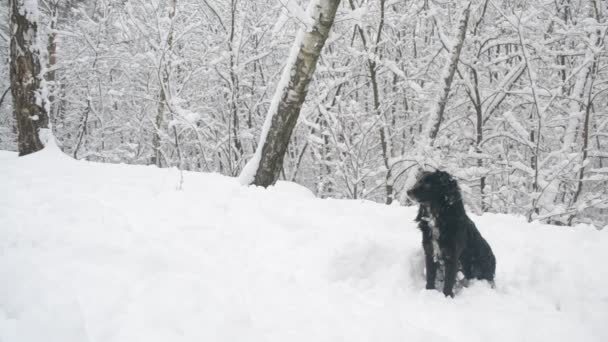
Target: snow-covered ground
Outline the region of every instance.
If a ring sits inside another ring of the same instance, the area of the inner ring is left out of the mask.
[[[93,163],[73,160],[51,149],[22,158],[7,152],[0,152],[0,342],[166,341],[275,341],[279,342],[360,341],[608,341],[608,232],[586,227],[568,228],[526,223],[521,217],[490,214],[473,218],[497,255],[496,290],[479,281],[447,300],[440,292],[424,290],[420,236],[414,224],[415,209],[353,200],[320,200],[300,186],[284,182],[268,190],[241,186],[236,179],[212,174],[182,173],[174,169]]]

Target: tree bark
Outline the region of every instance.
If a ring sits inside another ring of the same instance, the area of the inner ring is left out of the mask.
[[[242,172],[242,181],[247,183],[266,187],[275,183],[279,176],[282,168],[284,155],[308,90],[308,86],[316,68],[316,64],[331,28],[340,0],[313,0],[309,5],[308,13],[314,21],[310,29],[302,28],[295,43],[299,45],[295,59],[289,60],[283,72],[283,76],[275,93],[276,104],[272,104],[267,115],[265,126],[267,130],[263,134],[256,154]],[[253,179],[247,174],[255,169]],[[287,78],[289,82],[283,82]]]
[[[38,34],[37,13],[30,13],[31,9],[25,7],[23,1],[17,0],[10,0],[10,30],[11,34],[10,45],[10,68],[11,90],[13,98],[13,111],[17,124],[19,157],[41,150],[44,146],[38,134],[40,129],[49,127],[49,119],[46,107],[45,93],[40,91],[43,78],[41,71],[41,51],[38,45]]]

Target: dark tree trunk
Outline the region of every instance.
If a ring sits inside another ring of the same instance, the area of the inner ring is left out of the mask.
[[[312,29],[304,32],[296,59],[290,64],[286,65],[284,72],[289,72],[289,80],[286,86],[276,90],[275,96],[280,96],[277,108],[271,107],[268,114],[271,120],[270,125],[265,137],[262,137],[263,145],[257,147],[262,150],[255,153],[261,152],[260,157],[253,180],[245,180],[252,184],[266,187],[275,183],[279,176],[282,169],[284,155],[307,93],[309,83],[313,76],[318,58],[327,38],[335,16],[340,0],[320,0],[315,4],[316,8],[312,10],[314,23]]]
[[[20,157],[40,150],[44,147],[38,133],[41,128],[48,128],[49,120],[47,110],[39,92],[42,79],[41,71],[40,52],[37,46],[38,27],[36,21],[30,21],[31,17],[26,8],[22,8],[21,2],[16,0],[10,0],[10,30],[11,34],[10,49],[10,68],[11,90],[13,98],[13,109],[18,131],[18,148]]]
[[[56,83],[56,73],[55,68],[57,61],[57,43],[58,39],[57,34],[57,27],[59,12],[59,0],[49,3],[50,11],[50,32],[48,37],[47,52],[48,53],[47,70],[45,77],[50,89],[48,101],[49,115],[53,120],[51,125],[55,125],[57,117],[57,107],[55,103]]]
[[[376,61],[371,56],[368,60],[368,67],[372,89],[374,112],[380,118],[381,126],[379,130],[380,144],[382,152],[382,157],[384,165],[386,169],[385,180],[385,184],[386,198],[385,203],[390,205],[393,201],[394,197],[393,181],[392,176],[392,166],[390,162],[392,155],[389,128],[385,115],[380,111],[380,95],[378,86],[377,67]],[[382,31],[384,24],[384,12],[385,0],[380,0],[380,20],[376,35],[375,45],[372,52],[375,57],[378,53],[378,48],[381,41]],[[362,41],[363,46],[367,50],[368,46],[363,29],[357,25],[357,28]],[[352,10],[355,11],[355,6],[353,0],[350,0],[349,3]]]
[[[238,174],[240,167],[241,160],[244,150],[239,136],[240,124],[238,108],[239,102],[239,81],[235,56],[235,38],[236,32],[237,0],[231,0],[231,20],[229,40],[228,40],[230,75],[230,82],[229,86],[231,95],[230,96],[230,117],[228,125],[228,136],[230,137],[228,141],[228,161],[230,164],[235,163],[232,167],[231,174]],[[233,159],[233,145],[234,147],[234,161]]]

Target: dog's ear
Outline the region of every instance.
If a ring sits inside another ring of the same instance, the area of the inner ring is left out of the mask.
[[[461,198],[460,192],[457,180],[448,173],[441,170],[440,175],[440,183],[443,189],[445,189],[445,200],[449,203],[454,203],[460,200]]]
[[[430,176],[428,175],[432,174],[431,172],[422,170],[416,176],[417,181],[419,181],[424,178]]]
[[[444,171],[438,171],[436,172],[437,178],[437,182],[441,187],[445,189],[449,187],[451,184],[453,179],[450,174]]]

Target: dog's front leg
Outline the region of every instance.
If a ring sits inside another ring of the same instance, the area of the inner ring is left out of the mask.
[[[449,253],[445,259],[445,268],[444,287],[443,292],[445,296],[454,297],[453,289],[455,284],[458,270],[458,258],[455,253]]]
[[[437,268],[437,264],[434,259],[432,241],[423,241],[423,247],[425,254],[426,278],[426,289],[435,289],[435,283]]]

